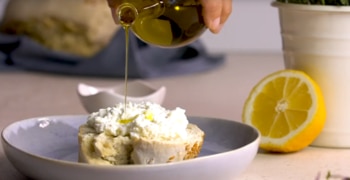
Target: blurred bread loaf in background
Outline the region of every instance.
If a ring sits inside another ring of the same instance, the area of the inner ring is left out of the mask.
[[[0,31],[5,34],[24,35],[29,37],[46,47],[52,50],[60,52],[68,53],[80,56],[89,57],[94,55],[108,45],[113,36],[119,28],[113,21],[106,0],[9,0],[4,12],[2,21],[0,25]]]

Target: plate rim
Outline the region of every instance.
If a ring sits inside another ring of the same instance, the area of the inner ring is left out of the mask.
[[[149,164],[144,165],[140,164],[116,165],[118,166],[108,165],[93,165],[85,163],[69,161],[66,160],[56,159],[31,153],[17,147],[8,141],[5,137],[5,132],[12,126],[16,124],[20,124],[26,121],[33,121],[38,119],[45,118],[58,119],[58,117],[62,118],[66,118],[68,117],[72,118],[87,117],[89,114],[78,114],[74,115],[58,115],[40,116],[29,118],[23,119],[9,124],[4,127],[1,131],[1,140],[3,144],[4,154],[8,159],[8,155],[5,149],[5,144],[11,148],[17,150],[17,151],[33,158],[39,159],[47,162],[65,165],[81,167],[94,168],[99,168],[106,169],[104,168],[117,169],[115,168],[122,169],[134,169],[157,168],[162,167],[162,168],[170,166],[179,166],[184,164],[188,164],[195,163],[198,161],[203,161],[207,159],[211,159],[215,158],[219,156],[224,156],[231,153],[247,148],[254,145],[259,144],[261,137],[260,132],[254,127],[237,121],[220,118],[209,117],[199,116],[187,116],[188,119],[195,118],[204,119],[211,120],[209,119],[229,122],[242,125],[252,129],[256,133],[256,137],[249,143],[241,147],[227,151],[210,155],[203,156],[191,159],[184,161],[175,162],[171,163]],[[255,150],[258,151],[258,148]]]

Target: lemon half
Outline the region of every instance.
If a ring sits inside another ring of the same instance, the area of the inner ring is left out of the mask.
[[[281,70],[267,76],[257,83],[250,93],[244,105],[243,112],[243,122],[257,128],[260,132],[262,137],[260,143],[260,147],[268,151],[277,152],[293,152],[298,151],[310,145],[313,141],[320,133],[324,126],[326,118],[326,110],[323,96],[318,84],[304,72],[296,70]]]

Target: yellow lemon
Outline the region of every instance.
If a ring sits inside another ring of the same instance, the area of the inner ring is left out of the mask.
[[[316,82],[303,72],[295,70],[282,70],[271,74],[262,79],[251,91],[244,105],[243,112],[243,122],[257,128],[260,132],[262,137],[260,143],[260,147],[268,151],[277,152],[292,152],[300,150],[310,145],[315,138],[319,135],[325,123],[326,113],[324,100],[320,89]]]

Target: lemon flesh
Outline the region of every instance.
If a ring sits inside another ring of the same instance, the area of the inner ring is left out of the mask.
[[[300,150],[310,145],[315,138],[319,135],[322,130],[325,123],[326,115],[326,109],[322,93],[316,82],[311,79],[308,75],[303,72],[295,70],[281,70],[267,76],[255,85],[248,97],[244,105],[243,112],[243,122],[255,127],[260,131],[262,138],[261,137],[260,147],[266,150],[276,152],[292,152]]]

